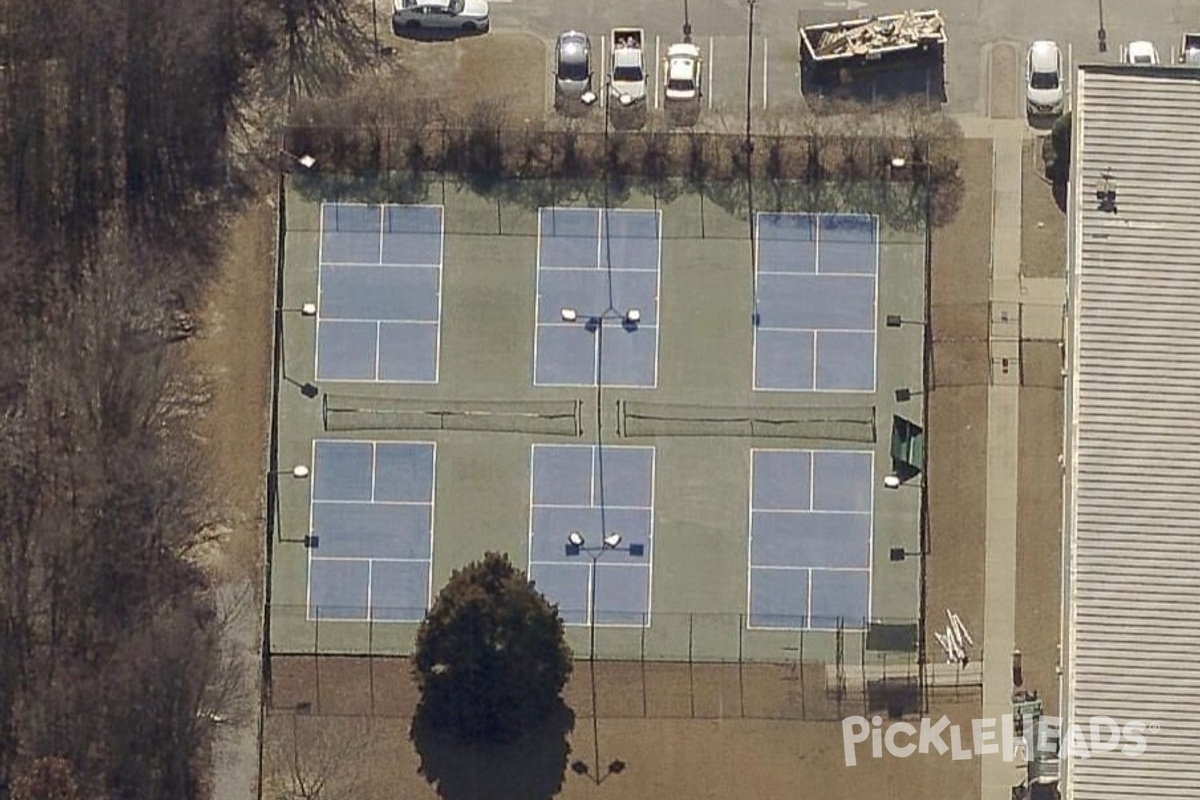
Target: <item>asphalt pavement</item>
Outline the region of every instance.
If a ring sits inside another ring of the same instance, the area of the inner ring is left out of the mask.
[[[655,86],[661,84],[661,58],[669,44],[684,38],[685,14],[694,41],[702,48],[707,89],[704,111],[733,117],[744,112],[748,90],[755,109],[794,105],[799,98],[797,25],[904,11],[910,4],[875,0],[802,0],[798,2],[755,0],[753,35],[749,36],[749,0],[667,0],[651,3],[640,0],[493,0],[493,27],[498,30],[524,30],[544,38],[549,49],[557,33],[574,27],[591,35],[597,52],[611,27],[643,27],[647,36],[649,78]],[[1166,62],[1178,50],[1180,35],[1186,30],[1200,30],[1200,4],[1186,0],[1062,0],[1053,4],[1040,0],[944,0],[926,5],[939,8],[946,22],[949,40],[946,62],[947,111],[963,114],[986,113],[990,55],[994,44],[1013,43],[1014,58],[1023,61],[1026,44],[1037,39],[1057,40],[1072,63],[1118,61],[1122,45],[1134,40],[1152,40]],[[1103,26],[1106,50],[1101,52],[1099,32]]]

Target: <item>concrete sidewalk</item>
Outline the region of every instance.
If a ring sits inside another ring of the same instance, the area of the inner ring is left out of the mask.
[[[990,378],[988,397],[988,436],[984,640],[983,717],[996,720],[1011,712],[1012,689],[1011,654],[1015,646],[1017,507],[1021,313],[1021,202],[1022,142],[1026,131],[1023,121],[993,121],[989,122],[994,143],[994,199],[992,229],[992,278],[989,334]],[[1011,753],[983,757],[981,797],[985,800],[1011,800],[1012,788],[1022,780],[1022,768],[1011,760]]]

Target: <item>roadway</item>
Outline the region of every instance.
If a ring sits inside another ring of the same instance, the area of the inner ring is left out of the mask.
[[[994,44],[1011,43],[1015,69],[1022,73],[1025,46],[1034,39],[1047,38],[1058,41],[1073,63],[1118,60],[1122,44],[1142,38],[1153,41],[1166,61],[1178,47],[1180,34],[1187,29],[1200,30],[1200,6],[1188,0],[1141,0],[1137,3],[1097,0],[1006,0],[998,3],[979,0],[943,0],[925,5],[941,8],[949,38],[946,65],[947,111],[968,115],[986,113],[990,55]],[[560,31],[575,27],[591,35],[597,55],[610,28],[636,25],[647,33],[649,80],[659,86],[661,57],[668,45],[682,38],[685,0],[649,3],[639,0],[493,0],[493,26],[497,30],[524,30],[543,38],[549,48]],[[756,0],[749,90],[755,110],[792,105],[798,100],[797,20],[818,22],[901,11],[912,4],[876,0],[802,0],[795,2]],[[693,39],[705,54],[705,79],[711,78],[705,100],[706,115],[736,119],[744,112],[747,93],[748,0],[687,0]],[[1100,52],[1098,38],[1102,18],[1108,52]]]

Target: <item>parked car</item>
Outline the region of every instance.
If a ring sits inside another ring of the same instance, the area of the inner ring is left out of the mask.
[[[563,99],[578,100],[591,90],[592,77],[591,60],[591,45],[588,36],[581,32],[572,30],[561,33],[557,40],[555,64],[556,104]]]
[[[669,46],[664,65],[664,93],[667,101],[685,101],[699,99],[701,92],[701,83],[702,61],[699,47],[691,43],[677,43]]]
[[[420,30],[477,32],[488,31],[490,24],[490,10],[486,0],[394,0],[392,23],[394,33],[400,35],[404,32],[415,32]]]
[[[1125,62],[1129,64],[1138,65],[1158,65],[1161,63],[1158,51],[1153,43],[1148,41],[1135,41],[1126,46],[1126,53]]]
[[[1064,105],[1063,60],[1061,50],[1054,41],[1040,40],[1032,43],[1027,54],[1026,75],[1026,88],[1027,112],[1031,116],[1057,115],[1062,113]]]

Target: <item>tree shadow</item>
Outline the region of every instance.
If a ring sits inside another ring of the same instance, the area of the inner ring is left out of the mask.
[[[410,737],[420,758],[419,772],[444,800],[548,800],[559,793],[563,785],[571,749],[567,738],[575,726],[575,714],[560,700],[541,725],[512,742],[491,744],[463,743],[439,731],[428,717],[423,704],[419,706],[410,731]]]

